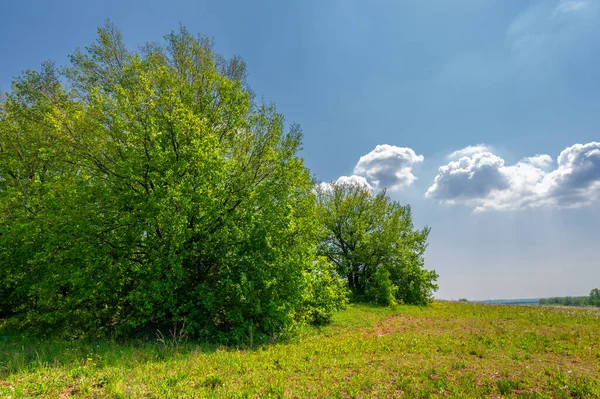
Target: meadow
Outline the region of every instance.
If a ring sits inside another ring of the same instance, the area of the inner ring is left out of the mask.
[[[233,348],[192,342],[177,334],[124,343],[104,340],[63,342],[22,337],[0,323],[0,397],[5,398],[288,398],[382,398],[393,397],[416,398],[600,398],[600,314],[599,310],[532,306],[517,306],[446,302],[435,302],[429,307],[399,306],[387,308],[353,304],[335,316],[333,323],[324,327],[308,327],[292,340],[244,348]]]

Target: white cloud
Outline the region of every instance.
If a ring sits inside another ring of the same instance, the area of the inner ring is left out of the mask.
[[[415,164],[423,162],[424,158],[422,155],[417,155],[413,149],[384,144],[382,145],[377,145],[374,150],[360,158],[354,169],[354,175],[363,176],[375,186],[380,189],[385,188],[392,190],[398,190],[403,188],[412,184],[416,179],[411,170]]]
[[[500,172],[504,165],[504,160],[489,152],[482,152],[468,156],[464,156],[459,159],[439,168],[439,173],[436,177],[433,184],[428,190],[426,194],[428,198],[438,199],[449,202],[469,201],[490,195],[493,191],[505,189],[508,185],[508,180],[506,176]]]
[[[373,188],[369,183],[366,178],[362,176],[352,175],[350,176],[343,176],[339,177],[336,181],[337,183],[346,184],[351,184],[356,185],[363,186],[369,189],[369,190],[373,190]]]
[[[589,1],[585,0],[569,0],[565,1],[561,1],[555,9],[555,13],[567,13],[579,11],[585,9],[589,7]]]
[[[576,144],[562,151],[558,158],[558,168],[547,175],[542,183],[547,190],[554,203],[572,207],[590,204],[600,198],[600,142],[592,142],[585,144]]]
[[[573,207],[585,206],[600,198],[600,142],[592,142],[585,144],[576,144],[563,150],[558,158],[556,168],[552,169],[554,164],[550,156],[544,154],[526,158],[513,165],[506,166],[503,159],[489,152],[482,152],[461,158],[439,168],[439,172],[432,185],[426,193],[426,197],[448,203],[463,203],[473,206],[476,211],[518,209],[530,208],[542,206]]]
[[[539,154],[537,155],[532,157],[528,157],[526,158],[522,161],[520,162],[528,163],[538,168],[543,170],[547,170],[551,167],[553,166],[553,162],[552,158],[548,155],[544,154],[540,155]]]
[[[335,183],[341,184],[356,185],[366,187],[369,191],[374,191],[373,186],[369,184],[369,182],[362,176],[352,175],[350,176],[342,176],[338,178],[338,179],[331,183],[322,182],[318,184],[317,188],[323,191],[327,191],[331,190],[332,183],[337,184]]]
[[[471,155],[483,152],[490,152],[492,147],[482,144],[476,144],[478,145],[468,146],[460,150],[455,151],[451,153],[448,157],[450,159],[457,159],[466,156],[471,156]]]
[[[563,67],[571,65],[581,56],[582,52],[586,53],[598,32],[597,18],[600,10],[599,3],[595,1],[585,0],[572,0],[552,1],[548,0],[536,3],[517,16],[507,29],[506,36],[511,45],[511,52],[519,68],[518,73],[528,71],[532,78],[541,77],[547,79],[561,73]]]
[[[330,191],[331,189],[331,184],[326,182],[321,182],[315,186],[312,190],[312,191],[315,195],[317,192],[318,191],[325,191],[323,192]]]

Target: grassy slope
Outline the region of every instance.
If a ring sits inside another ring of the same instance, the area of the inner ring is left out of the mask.
[[[338,315],[333,325],[320,329],[311,329],[295,341],[246,350],[208,347],[187,343],[175,348],[170,341],[123,345],[107,342],[91,344],[24,341],[15,336],[0,338],[0,397],[42,397],[46,398],[89,397],[175,398],[194,397],[311,397],[444,397],[600,398],[600,311],[589,309],[527,307],[438,302],[429,308],[399,307],[393,309],[353,306]]]

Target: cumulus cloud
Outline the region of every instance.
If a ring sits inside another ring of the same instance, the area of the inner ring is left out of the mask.
[[[558,168],[547,175],[543,183],[547,189],[549,194],[555,202],[569,206],[587,205],[600,198],[600,142],[593,142],[585,144],[576,144],[563,150],[558,158]]]
[[[373,190],[373,188],[369,183],[366,178],[362,176],[352,175],[350,176],[343,176],[339,177],[336,181],[337,183],[357,185],[366,187],[371,190]]]
[[[354,175],[350,176],[342,176],[337,179],[334,183],[348,184],[352,185],[356,185],[365,187],[372,192],[374,190],[373,186],[369,183],[365,177]],[[326,191],[331,189],[331,183],[322,182],[318,185],[318,189]]]
[[[448,159],[458,159],[465,156],[469,156],[480,153],[485,152],[490,152],[492,147],[482,144],[476,144],[478,145],[468,146],[460,150],[455,151],[448,155]]]
[[[447,201],[468,200],[485,197],[495,190],[501,190],[508,187],[508,178],[500,171],[504,166],[504,160],[489,152],[483,152],[469,156],[463,156],[457,161],[453,161],[446,165],[439,168],[439,173],[436,177],[433,184],[427,191],[426,196],[430,198],[438,199]]]
[[[412,184],[417,179],[412,172],[413,165],[423,162],[424,158],[422,155],[417,155],[413,149],[384,144],[382,145],[377,145],[374,150],[360,158],[354,169],[354,174],[365,178],[378,188],[387,188],[391,190],[396,190],[401,189]]]
[[[426,197],[448,203],[462,203],[474,206],[476,211],[532,208],[541,206],[576,207],[587,205],[600,198],[600,142],[592,142],[585,144],[575,144],[562,151],[555,164],[550,156],[545,154],[525,158],[514,165],[505,165],[505,160],[490,152],[482,152],[463,157],[446,165],[440,167],[434,182],[426,193]]]

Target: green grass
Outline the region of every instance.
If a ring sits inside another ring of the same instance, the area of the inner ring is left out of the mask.
[[[309,328],[293,341],[246,349],[219,347],[188,342],[175,342],[171,339],[134,342],[123,344],[112,342],[41,342],[0,331],[0,398],[62,398],[73,397],[96,398],[229,398],[330,397],[347,398],[362,397],[453,398],[503,397],[539,399],[544,398],[600,398],[600,311],[588,309],[485,305],[466,303],[437,302],[427,308],[400,306],[392,309],[353,305],[336,317],[332,325],[322,328]]]

